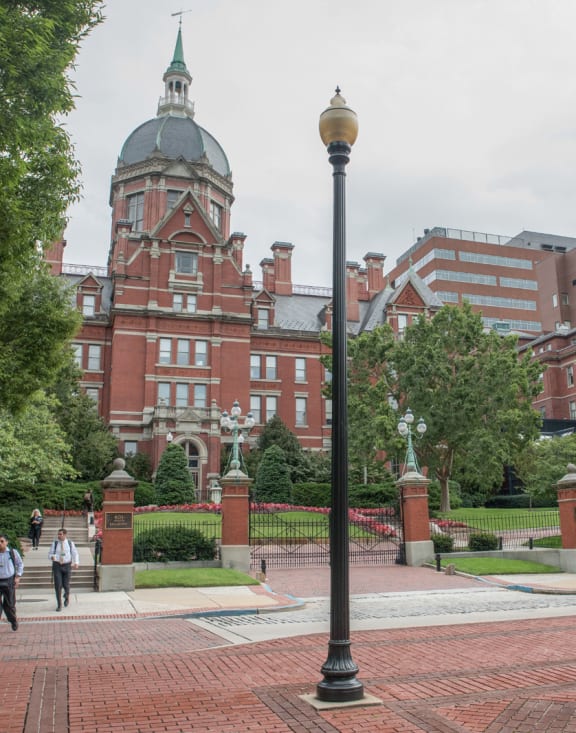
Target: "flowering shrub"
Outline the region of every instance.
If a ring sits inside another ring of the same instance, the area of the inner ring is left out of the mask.
[[[467,524],[455,520],[443,519],[432,519],[431,522],[435,524],[438,528],[442,529],[461,528],[467,528]]]

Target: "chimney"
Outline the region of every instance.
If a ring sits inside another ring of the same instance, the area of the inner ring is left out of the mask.
[[[355,262],[346,262],[346,288],[347,310],[346,317],[348,321],[358,322],[360,320],[358,292],[358,276],[360,268],[359,264]]]
[[[292,295],[292,288],[291,265],[292,251],[294,247],[291,243],[275,241],[271,247],[274,255],[274,267],[275,289],[276,294],[283,295]]]
[[[250,268],[250,264],[247,264],[245,269],[242,274],[243,278],[243,287],[251,291],[253,287],[253,274]]]
[[[51,274],[56,276],[62,274],[63,254],[67,243],[65,239],[61,239],[54,242],[44,251],[44,261],[50,266]]]
[[[377,293],[382,291],[385,287],[384,282],[383,269],[386,256],[380,253],[369,252],[363,258],[366,265],[368,280],[368,293],[370,301]]]
[[[246,235],[241,232],[233,232],[228,240],[231,247],[231,254],[239,269],[242,271],[243,265],[243,251]]]
[[[266,258],[260,261],[260,266],[262,270],[263,287],[271,293],[275,293],[274,268],[274,261],[270,258]]]

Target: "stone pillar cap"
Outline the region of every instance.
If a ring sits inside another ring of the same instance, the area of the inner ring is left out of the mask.
[[[132,487],[138,484],[138,482],[124,470],[125,466],[125,461],[121,458],[116,458],[113,462],[113,470],[110,475],[101,481],[102,488],[125,487]]]
[[[557,485],[560,489],[564,484],[569,485],[576,485],[576,465],[571,463],[570,462],[567,466],[568,473],[565,475],[558,481]]]

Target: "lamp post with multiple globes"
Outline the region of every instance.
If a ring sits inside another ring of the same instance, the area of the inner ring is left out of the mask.
[[[412,426],[414,422],[414,415],[409,407],[404,416],[399,419],[398,426],[398,431],[401,436],[407,439],[407,450],[404,467],[404,472],[419,472],[417,460],[413,445],[412,434],[413,436]],[[423,436],[427,429],[425,421],[421,417],[415,427],[416,431],[420,437]]]
[[[229,462],[230,471],[239,471],[241,466],[241,459],[239,445],[245,441],[244,434],[249,432],[254,427],[255,421],[251,412],[247,413],[242,424],[238,423],[242,412],[238,400],[235,400],[229,414],[225,409],[221,414],[220,423],[221,428],[232,433],[233,442]]]

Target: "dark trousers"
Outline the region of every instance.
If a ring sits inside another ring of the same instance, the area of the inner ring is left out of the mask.
[[[0,580],[0,596],[2,604],[2,608],[9,622],[14,624],[17,620],[16,613],[16,606],[14,576],[11,577],[11,578]]]
[[[39,545],[39,543],[41,535],[41,527],[39,526],[32,525],[32,531],[31,529],[32,538],[31,536],[32,542],[32,544],[33,548],[37,548]]]
[[[53,575],[56,597],[58,606],[61,606],[62,589],[64,589],[64,600],[67,601],[69,597],[70,587],[71,563],[63,564],[53,562],[52,569],[53,567]]]

